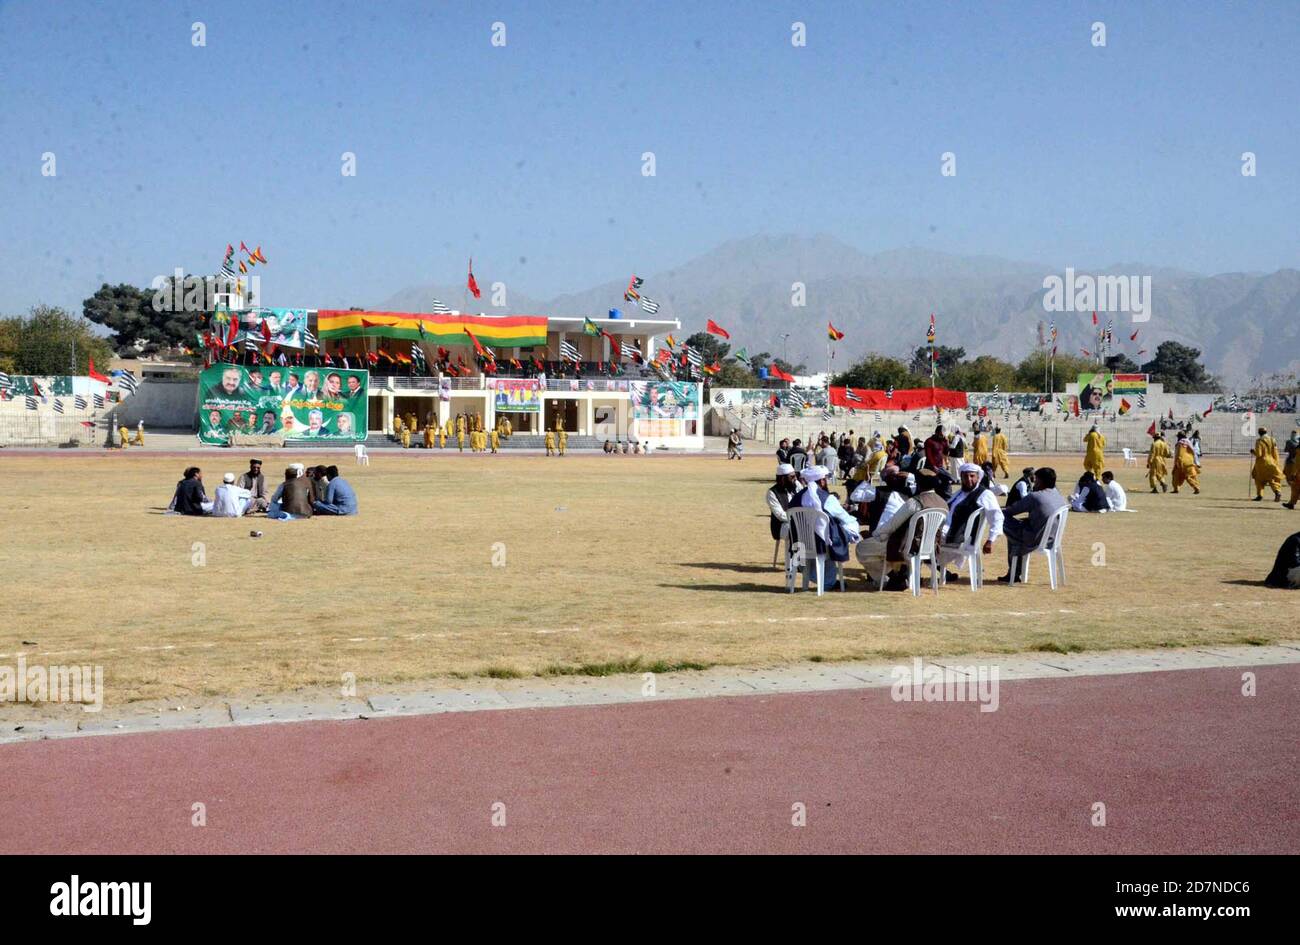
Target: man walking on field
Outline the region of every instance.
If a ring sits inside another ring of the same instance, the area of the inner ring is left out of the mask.
[[[1148,478],[1152,493],[1156,493],[1158,484],[1160,491],[1167,491],[1168,487],[1165,480],[1168,474],[1168,461],[1172,455],[1168,445],[1165,441],[1162,434],[1157,432],[1153,436],[1153,441],[1147,458]]]
[[[1266,486],[1274,492],[1274,502],[1281,502],[1281,488],[1283,481],[1279,452],[1276,442],[1264,427],[1259,427],[1258,438],[1252,451],[1253,460],[1252,471],[1252,479],[1257,493],[1253,501],[1262,501],[1263,491]]]
[[[1085,470],[1092,473],[1098,480],[1104,470],[1104,455],[1105,439],[1094,424],[1084,439],[1086,449],[1084,463]]]

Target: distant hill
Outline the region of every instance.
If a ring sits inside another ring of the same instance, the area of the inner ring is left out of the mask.
[[[1042,306],[1044,276],[1063,274],[1064,264],[1029,263],[984,256],[963,256],[910,247],[867,255],[829,235],[808,236],[757,236],[729,241],[679,267],[656,273],[638,272],[645,280],[644,293],[662,303],[661,314],[681,319],[685,332],[700,330],[711,316],[731,332],[733,346],[780,353],[787,332],[790,359],[817,371],[825,367],[827,321],[847,334],[838,347],[837,369],[869,350],[904,356],[923,342],[930,312],[937,313],[939,343],[965,347],[969,355],[992,354],[1014,361],[1033,350],[1040,326],[1056,322],[1062,351],[1074,354],[1092,346],[1091,313],[1049,313]],[[1172,339],[1202,349],[1208,368],[1233,384],[1270,371],[1300,369],[1300,270],[1286,269],[1271,273],[1229,273],[1211,276],[1133,263],[1080,271],[1101,274],[1152,276],[1151,321],[1134,325],[1129,314],[1100,315],[1102,322],[1114,317],[1116,349],[1137,361],[1149,359],[1160,341]],[[543,300],[511,292],[506,308],[492,309],[487,293],[471,309],[557,315],[602,314],[611,307],[630,308],[622,300],[623,278],[581,291]],[[381,304],[382,309],[425,311],[435,296],[454,308],[462,306],[463,287],[429,286],[406,288]],[[806,286],[806,306],[792,307],[792,283]],[[1128,341],[1134,329],[1141,331],[1136,342]]]

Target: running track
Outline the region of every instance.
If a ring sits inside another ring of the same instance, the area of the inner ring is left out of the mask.
[[[588,707],[483,711],[378,720],[287,724],[54,740],[0,746],[0,848],[7,852],[873,852],[1294,853],[1300,850],[1300,664],[1255,667],[1258,695],[1241,695],[1241,668],[1002,682],[999,711],[981,714],[975,704],[893,703],[888,688]],[[206,804],[208,826],[191,827],[191,804]],[[1106,804],[1108,826],[1090,827],[1091,806]],[[790,825],[795,802],[807,805],[807,827]],[[506,804],[506,827],[491,826],[491,805]]]

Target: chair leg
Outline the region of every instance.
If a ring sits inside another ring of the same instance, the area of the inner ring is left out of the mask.
[[[824,560],[820,555],[816,559],[815,570],[816,568],[816,596],[822,596],[824,592]]]
[[[1065,569],[1063,552],[1057,549],[1056,554],[1057,558],[1058,580],[1060,585],[1064,586],[1066,582],[1065,577]]]
[[[1049,574],[1049,583],[1052,590],[1056,590],[1057,582],[1056,578],[1055,557],[1053,553],[1049,551],[1046,557]]]
[[[1018,583],[1028,584],[1028,579],[1030,554],[1025,554],[1019,558]]]
[[[781,543],[779,538],[775,541],[774,550],[772,565],[774,568],[777,563],[777,559],[779,552]]]

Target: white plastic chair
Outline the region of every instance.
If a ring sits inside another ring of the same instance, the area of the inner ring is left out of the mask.
[[[774,541],[773,567],[777,566],[777,562],[780,551],[782,540],[786,541],[787,547],[787,556],[789,552],[788,549],[790,544],[789,537],[790,533],[789,522],[782,522],[779,535]]]
[[[796,453],[790,458],[790,462],[796,473],[800,472],[807,465],[808,459],[807,455],[804,453]]]
[[[1124,465],[1129,466],[1136,466],[1136,461],[1131,448],[1122,448]]]
[[[1051,589],[1056,590],[1059,582],[1062,587],[1066,583],[1063,550],[1063,538],[1070,508],[1066,506],[1057,510],[1048,521],[1038,545],[1028,553],[1017,557],[1015,565],[1019,583],[1028,583],[1028,573],[1029,559],[1033,554],[1040,553],[1046,555]]]
[[[970,578],[970,588],[973,593],[983,587],[983,556],[982,549],[991,529],[988,510],[981,508],[978,513],[969,517],[966,524],[962,543],[956,547],[948,546],[940,546],[943,553],[960,555],[963,563],[967,566]],[[946,584],[945,569],[940,568],[939,582],[941,586]],[[959,562],[957,570],[961,567]]]
[[[902,545],[909,567],[909,586],[914,596],[920,596],[920,568],[922,563],[929,562],[931,569],[931,588],[938,593],[939,568],[936,558],[937,535],[947,517],[947,511],[938,509],[925,509],[908,519]],[[884,587],[888,561],[887,557],[881,560],[880,573],[876,581],[878,591]],[[920,541],[916,554],[909,553],[920,531]]]
[[[826,552],[817,553],[817,532],[819,528],[824,535],[829,524],[829,517],[823,510],[810,508],[798,508],[789,510],[792,542],[787,563],[787,591],[793,594],[796,574],[802,569],[803,575],[802,587],[806,589],[810,579],[815,573],[817,597],[823,595]],[[844,569],[840,568],[839,581],[840,591],[845,589]]]
[[[365,444],[359,443],[354,445],[354,450],[357,464],[367,466],[371,463]]]

